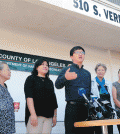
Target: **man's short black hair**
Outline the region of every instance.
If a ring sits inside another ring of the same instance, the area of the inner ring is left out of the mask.
[[[70,56],[73,56],[73,53],[77,50],[81,50],[79,49],[83,50],[84,53],[86,51],[80,46],[77,46],[73,47],[70,51]]]

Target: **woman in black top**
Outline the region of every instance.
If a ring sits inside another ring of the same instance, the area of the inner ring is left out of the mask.
[[[27,132],[30,133],[50,133],[53,126],[54,127],[56,125],[57,109],[58,105],[57,104],[56,96],[54,92],[54,88],[53,83],[49,78],[49,65],[46,59],[42,59],[42,58],[36,62],[34,68],[32,72],[32,75],[28,76],[25,82],[24,88],[26,100],[26,106],[25,121],[27,128]]]

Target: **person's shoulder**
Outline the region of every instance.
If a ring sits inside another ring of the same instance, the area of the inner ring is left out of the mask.
[[[72,65],[68,66],[67,66],[62,69],[65,70],[66,70],[73,67]]]
[[[83,68],[84,72],[89,74],[90,76],[91,74],[88,70]]]
[[[112,85],[116,88],[117,88],[118,82],[116,81],[117,82],[113,82]]]
[[[36,76],[30,75],[26,78],[24,85],[29,85],[30,83],[30,85],[34,83],[35,83],[36,80],[35,77]]]
[[[111,83],[114,85],[118,84],[117,83],[117,80],[116,82]]]
[[[35,76],[32,75],[30,75],[26,78],[33,78]]]
[[[49,78],[51,77],[48,77],[44,78],[48,81],[53,83],[53,81]]]
[[[110,86],[112,86],[112,82],[108,80],[105,79],[105,85],[109,87]]]
[[[63,68],[62,68],[61,72],[66,72],[70,67],[71,69],[71,65]]]
[[[96,82],[95,76],[94,79],[92,76],[91,81],[92,82]]]
[[[105,79],[105,82],[110,84],[113,83],[109,80]]]
[[[96,78],[94,77],[91,78],[91,82],[92,88],[94,88],[92,87],[96,88],[97,82],[96,83]]]
[[[45,81],[47,85],[54,85],[53,81],[49,78],[51,77],[46,77],[46,80]]]
[[[35,76],[34,75],[30,75],[25,79],[28,80],[35,80]]]

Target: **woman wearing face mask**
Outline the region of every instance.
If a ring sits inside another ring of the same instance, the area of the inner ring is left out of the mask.
[[[42,58],[36,62],[33,69],[32,74],[33,75],[28,76],[25,82],[24,88],[26,100],[26,108],[25,121],[27,128],[27,132],[30,133],[45,133],[50,134],[50,133],[52,129],[56,124],[57,116],[57,103],[56,96],[54,92],[54,88],[53,83],[50,79],[49,76],[49,64],[46,59],[42,59]]]
[[[114,104],[112,94],[112,83],[108,81],[105,78],[104,80],[104,76],[105,74],[107,69],[106,65],[105,65],[101,63],[100,63],[96,65],[95,70],[97,76],[92,80],[92,84],[91,93],[95,96],[101,101],[104,101],[106,100],[111,103],[110,104],[114,109]],[[95,127],[95,134],[100,134],[102,133],[101,128],[102,127]],[[113,134],[113,126],[108,126],[108,132],[109,134]],[[106,118],[108,119],[112,116],[109,114],[105,114],[103,115],[105,119]],[[96,108],[100,113],[101,111],[99,107]]]
[[[9,68],[7,64],[8,63],[2,62],[0,62],[0,134],[6,134],[15,133],[15,118],[14,111],[13,100],[9,92],[6,84],[5,83],[6,81],[10,79],[11,75],[10,69]]]

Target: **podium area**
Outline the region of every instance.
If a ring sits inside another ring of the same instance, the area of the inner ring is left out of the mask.
[[[104,134],[108,134],[107,125],[115,125],[120,124],[120,119],[105,119],[103,120],[95,120],[89,121],[75,122],[74,125],[76,127],[88,127],[97,126],[101,126],[102,128],[102,133]]]

